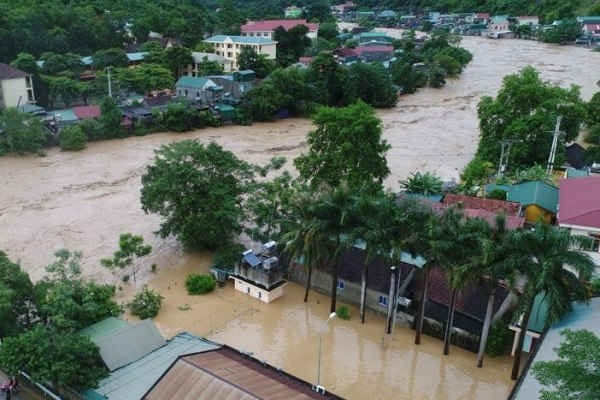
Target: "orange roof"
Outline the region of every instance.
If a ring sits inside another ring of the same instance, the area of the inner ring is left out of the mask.
[[[453,194],[449,193],[444,197],[443,202],[445,205],[458,204],[462,205],[463,208],[468,209],[480,209],[492,212],[505,212],[507,215],[518,216],[520,211],[521,205],[515,202],[510,202],[502,200],[474,197],[470,196]]]

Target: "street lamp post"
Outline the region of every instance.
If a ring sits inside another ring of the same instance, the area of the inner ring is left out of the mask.
[[[320,381],[321,359],[322,339],[322,335],[326,328],[329,321],[333,319],[337,316],[336,312],[332,312],[322,326],[319,333],[318,356],[317,377],[317,381],[315,389],[317,391],[322,390],[320,385]]]

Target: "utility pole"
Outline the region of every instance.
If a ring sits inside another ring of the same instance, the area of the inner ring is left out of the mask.
[[[111,66],[107,66],[106,68],[107,72],[108,84],[108,95],[111,99],[112,98],[112,94],[111,79]]]
[[[555,128],[553,132],[553,139],[546,170],[546,175],[551,175],[553,171],[555,158],[559,139],[560,136],[563,132],[560,131],[560,127],[562,115],[557,116]]]
[[[512,139],[505,139],[501,141],[501,153],[497,175],[497,179],[500,179],[503,175],[507,168],[510,154],[510,150],[512,145],[516,140]]]

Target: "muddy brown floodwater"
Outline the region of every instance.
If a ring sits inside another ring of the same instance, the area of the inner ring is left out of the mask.
[[[178,329],[186,329],[241,348],[312,381],[314,373],[316,329],[327,314],[326,299],[314,294],[309,305],[301,303],[300,288],[291,284],[284,298],[268,306],[256,303],[226,288],[209,297],[195,299],[190,311],[179,311],[183,272],[207,266],[206,255],[184,254],[174,240],[160,240],[152,233],[158,229],[159,219],[141,212],[139,199],[140,179],[156,148],[165,143],[192,138],[204,142],[215,141],[248,161],[262,163],[277,155],[286,156],[290,161],[305,148],[305,135],[312,126],[307,119],[290,119],[272,123],[261,123],[248,127],[236,126],[201,130],[184,134],[168,133],[93,143],[81,152],[69,153],[51,149],[46,157],[0,157],[0,248],[20,263],[36,280],[41,278],[53,252],[63,247],[84,252],[84,274],[92,279],[112,281],[112,277],[100,267],[99,260],[115,251],[119,232],[141,233],[154,249],[146,264],[157,263],[160,272],[151,283],[172,298],[157,319],[164,333],[171,334]],[[600,78],[600,54],[581,48],[551,46],[534,42],[466,37],[462,44],[474,53],[474,59],[458,80],[449,82],[443,89],[424,89],[413,95],[402,97],[395,108],[378,112],[383,122],[385,139],[393,146],[387,155],[391,174],[385,184],[396,189],[398,180],[417,170],[433,170],[446,179],[456,178],[475,152],[478,134],[476,106],[481,96],[495,95],[504,76],[530,64],[540,70],[543,78],[559,85],[578,84],[586,100],[599,88],[595,84]],[[384,347],[381,343],[382,321],[373,315],[368,325],[361,326],[354,321],[334,323],[325,339],[323,380],[327,387],[351,399],[375,398],[456,399],[503,399],[510,385],[506,378],[506,360],[490,360],[484,369],[474,369],[474,355],[454,348],[451,357],[441,357],[439,342],[430,338],[418,349],[411,345],[410,332],[399,328],[394,339]],[[148,281],[153,277],[146,268],[137,281]]]

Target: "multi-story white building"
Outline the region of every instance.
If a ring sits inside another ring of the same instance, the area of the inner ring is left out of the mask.
[[[272,20],[250,21],[240,27],[242,36],[258,37],[262,37],[270,39],[274,39],[274,33],[277,28],[281,27],[287,31],[299,25],[303,25],[308,28],[307,37],[311,39],[316,39],[318,34],[319,24],[315,23],[310,23],[303,19],[286,19],[282,20]]]
[[[237,36],[221,35],[216,35],[204,40],[205,43],[213,44],[215,49],[214,53],[217,55],[222,56],[231,61],[233,69],[239,69],[238,58],[242,48],[247,47],[253,48],[257,54],[263,54],[269,59],[276,59],[276,48],[277,42],[266,37]]]
[[[31,76],[25,72],[18,69],[14,68],[9,65],[0,63],[0,109],[21,105],[35,103],[35,96],[32,83]]]

